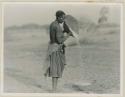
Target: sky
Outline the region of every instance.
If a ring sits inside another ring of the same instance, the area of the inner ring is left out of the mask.
[[[34,23],[42,25],[46,24],[50,24],[51,22],[55,20],[55,12],[58,10],[62,10],[67,14],[69,14],[77,18],[84,17],[89,19],[95,22],[97,22],[98,19],[100,15],[99,13],[102,7],[108,7],[109,9],[108,17],[110,22],[120,23],[120,6],[116,5],[101,5],[92,4],[72,3],[74,4],[68,3],[57,3],[59,4],[51,3],[18,3],[11,3],[9,4],[4,4],[4,26],[7,27],[15,25],[21,25],[30,23]]]

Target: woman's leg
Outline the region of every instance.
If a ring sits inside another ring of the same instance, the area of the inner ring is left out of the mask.
[[[52,86],[53,92],[55,92],[57,88],[58,78],[59,77],[52,77]]]

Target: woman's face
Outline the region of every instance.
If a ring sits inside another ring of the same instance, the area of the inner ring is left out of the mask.
[[[59,23],[63,23],[65,19],[65,15],[63,15],[57,18],[57,19]]]

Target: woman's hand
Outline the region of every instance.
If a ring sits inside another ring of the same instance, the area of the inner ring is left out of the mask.
[[[68,33],[64,33],[64,36],[66,39],[69,38],[70,35]]]
[[[69,32],[68,34],[73,37],[74,37],[72,32]]]

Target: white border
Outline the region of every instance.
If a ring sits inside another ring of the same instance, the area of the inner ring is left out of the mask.
[[[67,1],[64,2],[59,1],[61,2],[58,1],[51,1],[49,2],[45,1],[39,2],[41,1],[36,2],[38,1],[34,2],[36,1],[32,2],[34,1],[30,2],[27,1],[25,2],[18,1],[20,2],[13,1],[15,2],[8,2],[6,1],[1,3],[4,5],[5,4],[82,4],[95,5],[120,5],[120,6],[124,4],[120,3],[106,3],[102,2],[104,3],[97,2],[93,2],[91,3],[90,1],[90,3],[82,1],[75,1],[73,2],[69,1],[65,2]]]
[[[123,6],[122,4],[121,11],[121,15],[120,19],[121,17],[120,21],[121,19],[120,23],[121,21],[120,26],[120,84],[121,82],[120,87],[120,93],[123,97],[123,87],[124,89],[123,84],[123,68],[124,70],[123,63],[123,40],[124,42],[123,37],[124,37],[123,32],[123,21],[124,23],[123,18]]]
[[[1,94],[3,91],[3,87],[4,83],[3,78],[4,80],[4,64],[3,66],[4,62],[4,56],[3,58],[4,54],[4,16],[3,12],[4,14],[3,10],[4,12],[3,8],[3,5],[1,5],[2,7],[1,9],[2,13],[2,29],[1,27],[2,33],[1,32],[2,37],[1,35],[2,41],[2,43],[1,48],[2,46],[1,51],[1,56],[2,54],[1,59]]]
[[[1,60],[2,58],[1,63],[1,80],[2,78],[1,83],[1,95],[6,96],[112,96],[114,97],[119,96],[123,96],[123,4],[121,3],[96,3],[98,2],[89,3],[80,1],[82,2],[77,1],[79,2],[48,2],[44,1],[46,2],[42,1],[44,2],[2,2],[2,53]],[[3,27],[4,23],[4,4],[81,4],[96,5],[119,5],[121,8],[121,16],[120,29],[121,27],[120,32],[120,64],[121,62],[120,67],[120,94],[92,94],[76,93],[4,93],[3,89],[4,87],[4,80],[3,82],[4,76],[4,60],[3,62],[4,58],[4,42],[3,44],[4,40],[4,25]]]

